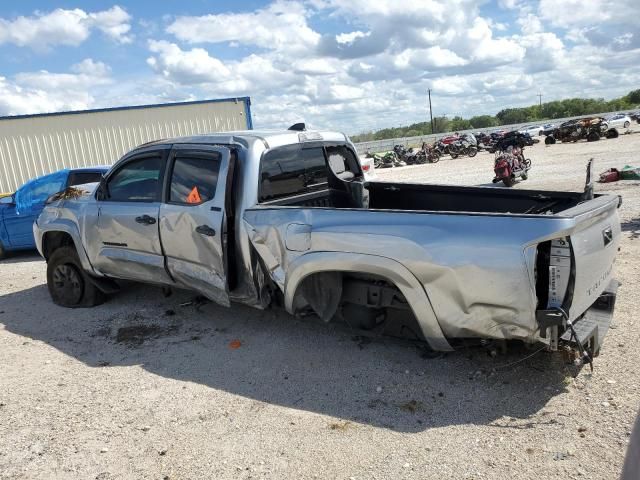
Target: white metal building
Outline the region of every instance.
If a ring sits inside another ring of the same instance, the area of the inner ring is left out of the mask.
[[[252,129],[252,123],[249,97],[115,108],[44,114],[0,117],[0,192],[12,192],[28,180],[60,169],[96,165],[110,165],[120,158],[124,153],[141,144],[158,139],[203,133]]]

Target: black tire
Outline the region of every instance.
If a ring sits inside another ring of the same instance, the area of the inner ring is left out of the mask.
[[[587,139],[588,142],[591,142],[600,140],[600,135],[596,132],[593,131],[588,134]]]
[[[1,242],[0,243],[0,260],[2,260],[6,255],[6,251],[3,246]]]
[[[477,155],[478,151],[476,147],[470,147],[468,151],[468,156],[470,157],[474,157]]]
[[[619,132],[615,128],[607,131],[605,135],[607,137],[605,138],[611,139],[616,138],[619,136]]]
[[[431,163],[437,163],[440,159],[440,155],[436,153],[431,156]]]
[[[106,296],[91,281],[87,273],[83,270],[75,248],[66,246],[53,251],[47,262],[47,284],[50,295],[55,304],[69,308],[79,308],[96,306],[104,302]]]
[[[510,187],[512,187],[516,182],[514,178],[512,177],[506,177],[502,179],[502,180],[505,186]]]
[[[556,143],[556,141],[555,137],[551,136],[547,136],[545,139],[545,144],[548,145],[552,145]]]
[[[624,124],[624,128],[626,129],[630,127],[630,122],[628,121],[627,120]]]
[[[450,153],[450,155],[452,159],[456,159],[458,156],[458,154],[456,153]]]

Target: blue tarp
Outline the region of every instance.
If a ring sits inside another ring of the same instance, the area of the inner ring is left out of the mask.
[[[41,210],[44,203],[48,197],[58,192],[62,191],[65,187],[69,173],[69,169],[65,169],[58,172],[34,179],[19,188],[15,195],[16,211],[17,215],[27,215],[35,209]]]

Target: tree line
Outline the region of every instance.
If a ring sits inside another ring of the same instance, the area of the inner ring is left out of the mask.
[[[575,98],[548,102],[539,105],[517,108],[508,108],[500,111],[495,115],[480,115],[465,119],[459,116],[449,118],[441,116],[434,118],[434,126],[433,131],[429,121],[415,123],[407,126],[381,129],[377,131],[358,134],[351,137],[353,142],[361,142],[394,138],[409,137],[463,130],[489,128],[494,126],[536,122],[544,120],[577,116],[613,111],[632,109],[640,105],[640,89],[630,91],[627,95],[612,100]]]

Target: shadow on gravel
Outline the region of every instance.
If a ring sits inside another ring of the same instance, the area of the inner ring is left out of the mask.
[[[565,381],[569,373],[559,356],[540,352],[536,354],[523,348],[492,358],[483,350],[464,349],[451,354],[426,358],[416,346],[390,339],[368,341],[334,325],[296,319],[284,313],[256,310],[241,306],[228,309],[209,304],[200,307],[180,305],[193,298],[187,292],[178,292],[164,299],[158,289],[134,285],[102,306],[91,309],[64,309],[51,304],[45,284],[0,297],[0,321],[9,332],[44,342],[93,368],[139,365],[153,374],[179,381],[196,383],[261,402],[328,415],[344,421],[361,423],[402,432],[416,432],[435,427],[466,424],[492,425],[496,428],[530,429],[542,421],[530,419],[553,397],[565,390]]]
[[[636,239],[640,238],[640,217],[637,217],[621,223],[621,228],[623,232],[629,232],[630,239]]]
[[[0,260],[0,266],[4,264],[11,264],[27,262],[32,262],[38,260],[44,261],[36,251],[32,250],[26,250],[28,251],[6,252],[6,258]]]

